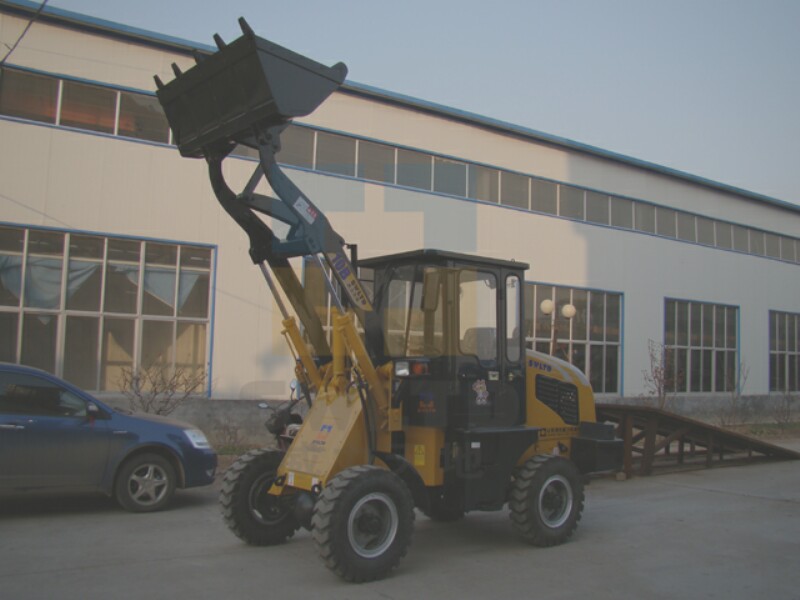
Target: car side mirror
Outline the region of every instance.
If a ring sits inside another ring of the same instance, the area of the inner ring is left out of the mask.
[[[92,402],[87,402],[86,407],[86,416],[88,420],[105,419],[107,415],[95,404]]]

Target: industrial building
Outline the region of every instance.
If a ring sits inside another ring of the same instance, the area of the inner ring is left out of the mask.
[[[769,398],[800,390],[800,206],[565,139],[349,81],[314,113],[295,122],[284,134],[280,159],[292,179],[327,215],[336,230],[357,247],[360,259],[426,247],[528,262],[524,324],[529,347],[555,353],[583,369],[601,400],[633,399],[650,394],[651,350],[666,349],[666,391],[695,407],[735,395]],[[215,48],[20,0],[0,0],[0,44],[16,48],[0,67],[0,360],[36,365],[101,394],[118,393],[122,369],[157,363],[207,373],[207,395],[213,400],[281,398],[287,396],[294,363],[282,337],[281,319],[256,267],[248,261],[246,236],[218,205],[209,185],[205,162],[180,157],[154,93],[153,75],[171,81],[173,62],[185,71],[194,64],[193,52],[210,53]],[[244,147],[227,162],[227,180],[243,188],[257,163],[252,151]],[[319,315],[328,319],[327,301],[316,266],[297,264],[304,283],[317,292]],[[570,319],[561,310],[568,304],[575,308]]]

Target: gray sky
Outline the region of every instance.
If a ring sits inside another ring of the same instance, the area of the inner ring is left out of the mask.
[[[348,79],[567,138],[794,203],[800,200],[800,0],[381,0],[50,0],[50,5],[210,45],[215,31],[228,41],[240,35],[237,18],[244,15],[257,34],[327,64],[342,60],[350,67]]]

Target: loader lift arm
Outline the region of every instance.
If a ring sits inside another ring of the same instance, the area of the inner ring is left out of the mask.
[[[173,131],[175,141],[182,156],[207,159],[212,187],[220,204],[245,232],[250,240],[250,258],[261,268],[285,320],[290,319],[269,273],[271,269],[303,326],[317,358],[324,362],[330,358],[331,352],[319,319],[289,263],[290,257],[309,257],[321,265],[320,254],[343,291],[348,305],[353,308],[364,327],[373,327],[366,315],[374,310],[346,252],[344,239],[334,230],[325,216],[282,171],[275,158],[280,146],[280,135],[294,117],[309,114],[344,81],[348,69],[341,63],[327,67],[256,36],[244,20],[240,19],[243,36],[228,45],[215,35],[219,52],[206,58],[196,57],[198,65],[184,73],[173,63],[176,78],[166,85],[156,76],[157,94]],[[259,163],[243,191],[237,195],[225,181],[222,162],[239,143],[259,151]],[[281,240],[256,212],[289,225],[287,237]],[[254,193],[264,175],[277,198]],[[329,291],[340,312],[345,312],[329,279]]]

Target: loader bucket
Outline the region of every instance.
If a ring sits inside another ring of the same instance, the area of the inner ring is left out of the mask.
[[[198,59],[198,63],[183,74],[174,64],[175,79],[164,86],[157,77],[157,96],[164,110],[181,155],[188,157],[200,157],[225,151],[238,142],[256,148],[254,132],[287,123],[293,118],[310,114],[344,81],[348,68],[342,63],[329,67],[256,36],[244,20],[239,19],[244,35],[227,45],[215,36],[219,51],[210,56]]]

